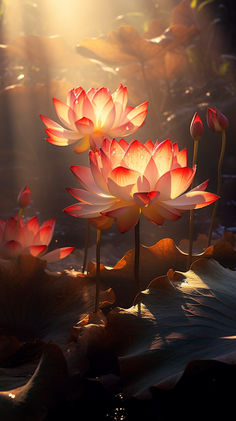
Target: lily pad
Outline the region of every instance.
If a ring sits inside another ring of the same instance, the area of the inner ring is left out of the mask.
[[[172,239],[168,238],[164,238],[152,246],[147,247],[141,244],[140,253],[140,278],[142,289],[146,288],[149,282],[156,277],[167,273],[170,268],[183,271],[187,270],[188,254],[180,250]],[[101,264],[101,277],[103,282],[106,287],[110,287],[114,290],[116,297],[116,304],[123,307],[129,307],[133,302],[135,288],[134,273],[134,248],[126,252],[122,259],[118,261],[114,267],[107,267]],[[207,258],[213,258],[221,263],[222,265],[234,268],[236,264],[236,251],[231,243],[223,239],[218,241],[216,244],[207,248],[201,253],[193,255],[193,262],[201,257]],[[88,269],[88,273],[90,277],[95,277],[96,265],[94,262],[89,262]]]
[[[174,387],[184,373],[186,367],[191,361],[200,360],[215,360],[231,364],[236,363],[236,353],[235,349],[236,339],[236,272],[223,267],[213,259],[206,259],[202,258],[194,262],[188,272],[175,272],[174,280],[170,280],[166,275],[154,279],[148,286],[136,299],[136,304],[128,309],[117,308],[111,311],[107,317],[108,321],[106,326],[96,330],[96,337],[100,336],[103,347],[105,342],[112,350],[116,350],[119,359],[121,379],[126,395],[145,398],[150,397],[150,387],[156,387],[169,390]]]

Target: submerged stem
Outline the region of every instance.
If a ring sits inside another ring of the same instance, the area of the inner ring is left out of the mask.
[[[222,130],[222,137],[221,150],[219,159],[218,164],[217,186],[217,194],[219,197],[221,190],[222,180],[221,173],[224,155],[225,151],[226,141],[226,134],[225,130]],[[218,204],[218,199],[214,204],[213,212],[212,213],[211,220],[208,237],[208,246],[210,246],[211,242],[213,229],[214,225],[215,217],[217,212]]]
[[[89,220],[87,220],[86,230],[85,237],[84,254],[83,265],[82,269],[82,273],[84,273],[86,269],[87,263],[88,247],[89,242],[90,226]]]
[[[192,261],[192,257],[193,241],[193,231],[194,213],[194,209],[190,210],[189,230],[189,247],[187,263],[187,268],[188,270],[190,266]],[[195,166],[197,161],[198,147],[198,139],[194,139],[194,147],[193,154],[192,167],[194,167]],[[192,183],[190,188],[193,188],[193,181]]]
[[[100,253],[101,235],[101,230],[97,229],[96,246],[96,287],[95,306],[95,313],[97,313],[99,307],[99,303],[100,285]]]
[[[141,290],[140,283],[139,269],[140,251],[140,221],[136,224],[135,229],[135,254],[134,269],[134,273],[136,284],[136,291],[137,295]]]

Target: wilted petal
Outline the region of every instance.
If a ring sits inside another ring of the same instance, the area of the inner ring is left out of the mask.
[[[52,251],[48,253],[43,256],[43,260],[45,260],[48,262],[46,263],[51,263],[56,262],[67,257],[75,248],[76,247],[64,247]]]

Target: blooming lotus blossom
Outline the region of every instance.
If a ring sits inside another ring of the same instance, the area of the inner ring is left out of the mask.
[[[220,132],[225,131],[229,124],[227,117],[216,108],[207,108],[207,123],[209,128],[213,131]]]
[[[134,108],[127,105],[128,97],[127,92],[127,88],[121,85],[112,95],[107,88],[98,88],[100,89],[90,88],[87,92],[81,87],[71,89],[67,96],[67,105],[56,98],[53,99],[56,112],[63,126],[44,116],[40,116],[47,129],[45,130],[49,137],[47,140],[51,143],[58,146],[66,146],[78,142],[74,150],[77,153],[81,153],[89,149],[99,148],[105,138],[124,137],[133,133],[143,125],[146,117],[148,101]]]
[[[187,168],[187,153],[186,148],[180,151],[177,142],[173,144],[169,138],[161,143],[149,141],[144,144],[134,139],[129,145],[124,139],[118,141],[114,139],[112,141],[104,140],[102,147],[99,151],[90,151],[90,168],[82,166],[71,166],[72,171],[84,189],[69,188],[68,190],[72,196],[79,200],[79,203],[67,207],[64,211],[72,216],[86,218],[95,218],[102,214],[116,219],[117,225],[120,232],[126,232],[137,224],[141,214],[153,223],[161,226],[165,219],[174,221],[180,218],[183,212],[187,210],[201,208],[210,204],[218,199],[216,195],[205,191],[208,180],[188,192],[185,192],[191,184],[197,168]]]
[[[66,257],[74,250],[74,247],[66,247],[57,249],[45,254],[54,232],[55,224],[55,218],[46,221],[40,226],[36,216],[33,217],[26,222],[22,217],[17,216],[9,218],[5,221],[0,218],[0,258],[7,259],[14,258],[21,254],[30,254],[37,257],[38,256],[49,263],[57,261]]]

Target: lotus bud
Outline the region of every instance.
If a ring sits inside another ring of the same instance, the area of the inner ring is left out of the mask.
[[[17,199],[19,205],[21,209],[23,209],[29,206],[30,202],[30,189],[26,186],[24,186],[20,192]]]
[[[207,111],[207,121],[208,127],[212,130],[217,132],[221,132],[228,128],[229,123],[227,117],[216,108],[208,108]]]
[[[190,125],[190,133],[192,137],[194,140],[198,140],[201,138],[203,131],[203,124],[197,112],[194,115]]]

